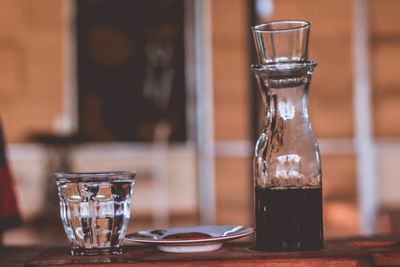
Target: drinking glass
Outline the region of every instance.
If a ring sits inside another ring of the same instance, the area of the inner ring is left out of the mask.
[[[261,63],[274,63],[279,62],[302,61],[308,61],[308,41],[310,29],[310,23],[306,21],[288,20],[290,21],[275,21],[264,24],[257,25],[252,28],[254,39],[258,56]]]
[[[55,174],[60,202],[60,212],[63,225],[71,246],[71,255],[78,255],[122,254],[122,248],[121,246],[128,224],[130,217],[130,202],[136,171],[126,171],[124,172],[79,173],[57,173]]]

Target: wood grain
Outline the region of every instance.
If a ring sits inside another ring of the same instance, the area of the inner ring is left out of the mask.
[[[362,267],[373,266],[367,251],[342,241],[327,241],[325,249],[316,251],[286,252],[263,252],[252,250],[253,242],[233,242],[225,245],[222,249],[212,252],[203,253],[171,254],[160,252],[153,247],[136,245],[126,247],[123,255],[104,257],[85,257],[81,256],[77,257],[70,256],[67,248],[53,248],[46,251],[28,262],[27,266],[68,266],[73,264],[75,266],[102,266],[106,264],[109,266],[219,266],[223,267],[228,266],[292,266],[296,267],[309,266],[353,266]]]

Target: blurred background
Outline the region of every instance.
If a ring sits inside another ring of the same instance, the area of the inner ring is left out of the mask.
[[[249,66],[256,62],[250,26],[276,19],[303,19],[311,22],[310,59],[319,62],[313,77],[309,102],[310,119],[322,153],[325,234],[327,238],[400,231],[400,119],[400,77],[397,66],[400,61],[400,0],[345,0],[329,1],[307,0],[155,0],[148,1],[75,0],[0,0],[0,114],[7,142],[8,161],[13,173],[18,203],[24,223],[22,227],[9,230],[3,235],[5,245],[58,244],[67,242],[59,217],[58,200],[53,174],[58,171],[103,171],[132,169],[137,171],[129,232],[151,228],[205,224],[253,224],[252,152],[258,131],[260,96]]]

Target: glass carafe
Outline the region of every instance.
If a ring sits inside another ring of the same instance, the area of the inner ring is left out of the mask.
[[[256,249],[268,251],[280,251],[321,249],[323,245],[322,200],[321,166],[318,146],[312,131],[307,109],[308,95],[311,79],[316,63],[307,61],[307,50],[308,32],[299,34],[299,30],[304,30],[303,25],[292,24],[288,26],[288,22],[274,22],[273,27],[266,28],[268,32],[264,34],[263,39],[267,36],[271,46],[278,43],[283,44],[282,38],[289,40],[286,35],[297,35],[296,40],[303,40],[295,44],[286,44],[286,48],[280,53],[275,49],[268,46],[267,42],[258,42],[256,31],[255,36],[259,56],[262,64],[251,66],[260,87],[265,107],[264,124],[256,144],[254,158],[254,168],[256,227]],[[265,53],[259,49],[274,51],[273,55]],[[259,27],[265,28],[267,24],[253,27],[253,32]],[[309,24],[305,22],[305,26],[309,28]],[[286,27],[281,25],[278,23],[284,23]],[[277,33],[282,36],[273,35]]]

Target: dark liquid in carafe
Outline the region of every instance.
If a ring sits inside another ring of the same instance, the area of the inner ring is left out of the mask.
[[[264,188],[256,187],[255,193],[256,195],[256,249],[266,251],[283,251],[306,250],[315,250],[323,248],[322,198],[322,191],[320,187],[298,188]]]

